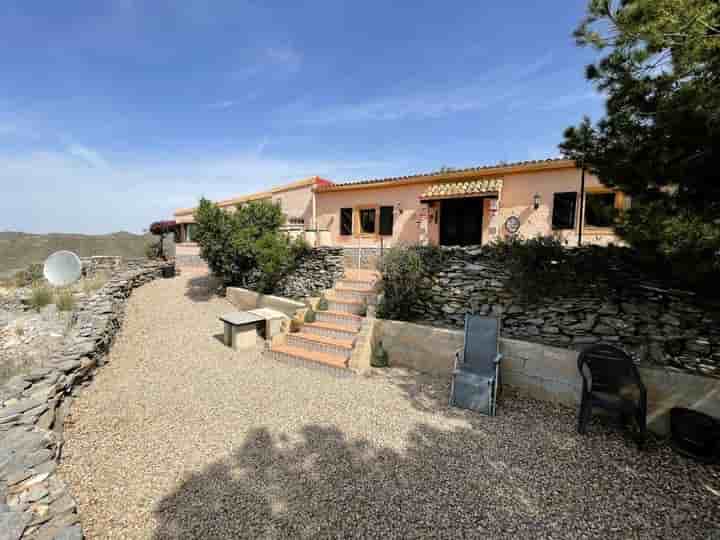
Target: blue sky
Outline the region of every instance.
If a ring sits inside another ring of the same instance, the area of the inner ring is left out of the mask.
[[[0,230],[101,233],[123,230],[139,232],[154,220],[170,217],[174,208],[192,206],[201,195],[221,199],[316,174],[337,181],[429,171],[444,166],[460,167],[556,156],[563,129],[587,114],[596,119],[603,111],[603,101],[583,78],[584,66],[594,60],[594,51],[575,47],[571,34],[584,12],[585,0],[477,2],[343,1],[103,0],[65,2],[4,0],[0,6]]]

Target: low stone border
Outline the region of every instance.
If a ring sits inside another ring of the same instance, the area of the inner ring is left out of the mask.
[[[74,540],[83,538],[77,507],[66,485],[54,474],[62,453],[64,420],[75,394],[83,384],[87,384],[96,367],[103,365],[111,343],[121,325],[126,302],[133,289],[161,276],[163,268],[174,263],[147,262],[141,266],[135,265],[115,276],[102,288],[78,307],[66,347],[57,355],[47,360],[46,366],[12,378],[0,390],[0,510],[0,540],[30,539],[35,540]]]

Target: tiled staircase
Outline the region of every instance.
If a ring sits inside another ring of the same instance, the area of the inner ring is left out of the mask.
[[[325,295],[328,302],[328,311],[316,311],[316,321],[312,323],[303,323],[300,331],[287,334],[287,343],[283,345],[274,345],[269,352],[271,357],[276,360],[302,364],[313,367],[324,367],[348,372],[349,362],[363,322],[362,313],[366,305],[374,303],[376,296],[375,285],[378,278],[374,271],[346,271],[344,278],[336,283],[334,288]]]

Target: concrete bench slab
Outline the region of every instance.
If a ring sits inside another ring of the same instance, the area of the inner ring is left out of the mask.
[[[265,322],[265,319],[259,315],[244,311],[238,311],[225,314],[219,317],[224,324],[224,344],[235,349],[246,349],[255,347],[257,338],[257,329],[259,324]]]

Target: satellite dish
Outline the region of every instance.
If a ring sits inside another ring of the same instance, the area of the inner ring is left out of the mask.
[[[80,279],[82,271],[82,264],[80,259],[75,253],[68,251],[57,251],[48,257],[44,264],[43,273],[48,282],[54,286],[60,287],[69,285]]]

